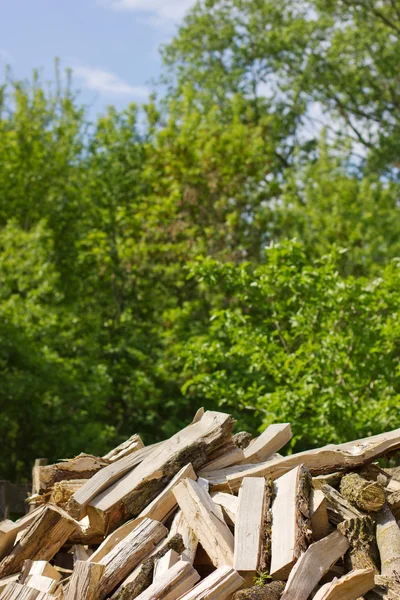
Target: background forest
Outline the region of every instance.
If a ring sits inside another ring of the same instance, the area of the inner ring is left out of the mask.
[[[171,434],[189,421],[199,406],[229,411],[251,432],[273,421],[291,421],[294,433],[293,448],[344,441],[400,426],[400,4],[398,0],[200,0],[187,16],[172,42],[162,49],[164,64],[163,91],[146,105],[118,112],[112,107],[93,124],[75,94],[73,79],[57,72],[51,89],[35,74],[30,82],[18,82],[7,76],[0,90],[0,436],[2,443],[0,478],[19,480],[30,477],[32,459],[42,455],[52,460],[81,452],[103,453],[136,431],[148,443]]]

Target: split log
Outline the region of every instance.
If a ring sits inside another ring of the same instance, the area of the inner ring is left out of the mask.
[[[11,550],[19,534],[28,528],[43,510],[45,506],[40,506],[22,517],[15,522],[7,520],[0,523],[0,560],[6,556]]]
[[[364,515],[338,492],[336,489],[328,485],[322,486],[322,490],[326,498],[329,520],[336,525],[344,520],[362,518]]]
[[[339,488],[341,480],[344,474],[343,472],[332,472],[334,473],[329,473],[321,475],[315,476],[312,479],[312,485],[315,490],[322,490],[323,485],[328,485],[334,488]]]
[[[234,543],[234,561],[233,566],[236,571],[251,573],[254,575],[259,568],[261,556],[263,537],[263,529],[265,518],[265,507],[266,483],[264,478],[244,478],[239,493],[239,502],[236,521]]]
[[[396,520],[400,520],[400,493],[399,491],[395,491],[395,492],[388,494],[388,505],[390,509]]]
[[[49,502],[57,505],[65,509],[67,506],[71,498],[78,490],[82,488],[87,481],[86,479],[77,480],[62,481],[55,483],[51,490],[49,498]]]
[[[165,555],[161,557],[156,559],[154,563],[154,570],[153,579],[154,581],[158,578],[163,575],[173,566],[180,560],[179,554],[175,551],[171,549]]]
[[[107,598],[109,593],[116,588],[119,584],[154,548],[161,539],[167,535],[168,531],[161,523],[149,519],[145,519],[126,537],[120,542],[107,554],[101,559],[100,564],[105,566],[105,571],[102,578],[101,587],[100,600]]]
[[[211,496],[215,504],[221,506],[225,520],[228,525],[234,525],[236,521],[239,500],[237,496],[230,494],[222,492],[214,492]]]
[[[129,521],[120,527],[108,536],[93,553],[90,558],[91,562],[100,562],[103,557],[107,554],[122,540],[128,535],[138,526],[141,520],[137,519]]]
[[[329,524],[326,498],[321,490],[312,489],[310,495],[310,510],[312,534],[313,541],[318,541],[329,534]]]
[[[231,597],[231,596],[236,590],[240,588],[244,581],[242,577],[233,569],[227,566],[223,566],[216,570],[198,584],[191,590],[181,597],[180,600],[225,600]]]
[[[306,551],[311,535],[311,525],[309,507],[309,500],[311,484],[311,478],[307,469],[303,466],[299,466],[275,481],[275,497],[272,507],[271,563],[270,573],[273,579],[285,580],[289,575],[291,568],[302,552]]]
[[[368,481],[356,473],[349,473],[342,478],[340,486],[340,491],[343,497],[347,499],[352,504],[356,506],[357,508],[366,512],[377,512],[384,506],[386,499],[384,488],[378,481]]]
[[[199,541],[216,567],[225,565],[232,566],[233,562],[234,539],[232,534],[222,517],[219,508],[212,500],[209,494],[197,483],[191,480],[187,479],[178,484],[174,490],[174,494],[186,520],[190,525]]]
[[[389,509],[386,507],[378,513],[377,518],[376,538],[381,560],[381,575],[390,578],[398,578],[400,573],[400,530],[394,517]]]
[[[100,583],[106,569],[105,565],[86,561],[77,561],[70,581],[67,587],[65,595],[65,600],[98,600],[100,596]]]
[[[1,579],[0,580],[0,598],[3,591],[9,584],[14,583],[19,583],[20,573],[18,573],[6,577]]]
[[[39,466],[37,474],[37,486],[41,494],[47,491],[57,482],[64,480],[89,479],[96,473],[103,468],[107,466],[109,462],[101,458],[88,454],[82,453],[74,458],[61,461],[55,464],[44,466]]]
[[[82,519],[86,514],[86,508],[88,503],[99,494],[106,489],[119,480],[137,466],[154,451],[154,446],[149,447],[145,447],[105,467],[88,480],[72,497],[68,506],[68,511],[75,519]]]
[[[374,579],[374,571],[369,569],[358,569],[348,573],[339,579],[335,579],[331,582],[324,585],[316,594],[313,600],[356,600],[365,594],[373,588],[375,584]]]
[[[238,489],[244,476],[250,476],[257,477],[266,476],[276,479],[300,464],[304,464],[314,476],[333,471],[353,468],[370,462],[382,455],[400,448],[400,428],[393,431],[343,444],[326,446],[322,448],[306,451],[255,466],[244,474],[240,472],[227,475],[227,483],[233,491]]]
[[[208,456],[231,437],[233,421],[229,415],[222,413],[207,411],[200,421],[185,428],[160,446],[136,468],[91,501],[88,506],[89,513],[94,513],[103,524],[105,529],[114,528],[120,523],[130,517],[135,517],[150,503],[185,464],[191,462],[195,471],[207,462]]]
[[[59,508],[54,506],[46,506],[44,510],[38,514],[34,521],[24,533],[9,555],[0,563],[0,577],[14,573],[21,570],[25,559],[38,560],[50,560],[64,544],[72,533],[76,528],[77,524],[66,512]]]
[[[154,583],[137,597],[138,600],[167,600],[176,600],[193,587],[196,582],[200,579],[200,576],[190,563],[181,560],[172,567],[162,576],[153,582]]]
[[[245,431],[244,431],[236,433],[232,436],[232,440],[234,444],[238,447],[243,450],[247,448],[251,441],[252,441],[253,437],[251,434]]]
[[[375,581],[376,587],[372,591],[367,594],[366,598],[369,600],[400,600],[400,582],[396,581],[391,578],[380,576],[375,576]]]
[[[185,549],[182,554],[182,558],[193,565],[198,545],[198,539],[193,530],[189,525],[181,509],[179,510],[175,516],[170,529],[170,536],[181,535]]]
[[[273,581],[264,585],[258,585],[247,589],[241,590],[235,593],[232,600],[280,600],[285,586],[285,583],[281,581]]]
[[[346,536],[350,543],[350,548],[345,557],[345,564],[349,570],[372,569],[375,573],[379,572],[377,566],[379,559],[373,522],[369,516],[363,516],[358,518],[352,518],[344,521],[338,525],[338,529],[342,534]]]
[[[245,453],[232,442],[230,442],[223,446],[209,456],[209,460],[199,472],[199,476],[210,471],[221,469],[239,463],[244,460]]]
[[[57,582],[59,582],[61,578],[61,574],[47,561],[42,560],[36,561],[26,560],[23,566],[22,572],[21,574],[20,583],[25,583],[30,576],[37,575],[44,576],[52,579]]]
[[[55,592],[58,586],[58,582],[51,578],[52,577],[48,577],[41,575],[37,575],[35,574],[28,577],[25,583],[26,587],[32,588],[41,592],[51,593]]]
[[[139,435],[135,434],[102,457],[107,461],[114,462],[139,450],[145,447]]]
[[[32,588],[30,588],[18,583],[9,583],[0,594],[0,600],[37,600],[40,593],[39,591]]]
[[[346,537],[342,535],[339,531],[335,531],[325,538],[310,545],[306,552],[301,556],[291,571],[288,581],[282,596],[282,600],[307,600],[311,593],[322,577],[329,569],[349,548],[349,543]]]
[[[291,427],[289,423],[283,423],[281,424],[273,424],[267,427],[258,437],[251,441],[247,448],[244,451],[244,458],[242,461],[243,464],[258,463],[268,460],[273,454],[277,452],[285,445],[289,442],[292,436]]]

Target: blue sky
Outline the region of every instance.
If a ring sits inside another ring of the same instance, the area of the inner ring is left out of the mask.
[[[63,67],[70,66],[74,71],[75,87],[80,90],[80,99],[90,106],[91,115],[102,112],[108,103],[122,108],[132,101],[140,102],[146,99],[152,80],[160,74],[161,64],[158,47],[170,39],[187,9],[193,4],[195,0],[0,0],[0,67],[2,71],[7,63],[11,66],[14,78],[21,79],[29,77],[33,68],[41,68],[45,80],[53,80],[55,56],[59,58]]]

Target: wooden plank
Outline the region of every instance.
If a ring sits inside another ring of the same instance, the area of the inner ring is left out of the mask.
[[[231,597],[231,595],[243,585],[244,580],[232,567],[224,566],[217,569],[192,589],[180,598],[180,600],[226,600]]]
[[[71,534],[77,528],[77,523],[64,511],[60,508],[55,506],[46,506],[44,510],[39,513],[29,528],[25,530],[21,538],[8,556],[4,558],[0,565],[0,578],[21,570],[23,564],[26,559],[37,560],[50,560],[64,544]]]
[[[55,464],[37,467],[37,480],[36,484],[40,493],[46,492],[57,482],[62,480],[89,479],[100,470],[109,464],[107,460],[88,454],[82,453],[74,458],[61,461]]]
[[[189,525],[181,509],[179,510],[175,516],[170,529],[170,536],[172,537],[179,534],[182,537],[185,549],[182,555],[182,559],[193,564],[198,546],[198,539],[192,528]]]
[[[106,567],[102,580],[101,587],[100,599],[107,598],[109,593],[117,587],[120,583],[154,548],[161,539],[167,535],[168,531],[161,523],[148,519],[144,519],[129,535],[122,540],[107,554],[101,559],[100,563]]]
[[[185,561],[180,561],[173,566],[163,575],[155,580],[151,586],[137,597],[137,600],[166,600],[176,600],[193,587],[200,577],[191,564]]]
[[[142,519],[134,519],[129,521],[121,526],[107,537],[94,552],[91,556],[90,559],[91,562],[100,562],[103,557],[107,554],[122,540],[128,535],[138,526]]]
[[[233,491],[239,489],[243,476],[262,477],[269,477],[276,479],[300,464],[304,464],[313,475],[320,475],[331,471],[348,469],[365,464],[387,453],[400,448],[400,428],[389,432],[338,445],[329,445],[318,449],[310,450],[295,454],[269,462],[262,463],[248,470],[243,474],[239,469],[237,473],[230,473],[227,477],[227,483]]]
[[[312,489],[310,493],[310,510],[312,534],[313,541],[318,541],[329,534],[329,524],[327,508],[327,504],[325,496],[321,490],[316,490]]]
[[[99,520],[107,527],[114,528],[120,523],[130,517],[135,517],[153,500],[180,469],[190,461],[195,470],[201,467],[207,460],[208,456],[231,436],[233,421],[229,415],[222,413],[207,411],[200,421],[187,427],[173,436],[159,447],[136,468],[91,501],[88,506],[89,513],[95,513]]]
[[[98,600],[100,595],[100,582],[106,568],[105,565],[100,564],[87,561],[77,561],[74,568],[71,579],[67,587],[65,595],[65,600]]]
[[[273,579],[286,580],[292,567],[302,552],[306,550],[311,531],[310,527],[311,523],[309,517],[309,497],[311,485],[311,478],[306,468],[300,465],[275,481],[275,497],[272,507],[271,563],[270,573]]]
[[[263,534],[263,527],[265,516],[265,493],[266,483],[264,478],[244,478],[239,493],[239,504],[238,508],[235,528],[234,547],[234,561],[233,566],[236,571],[252,573],[255,574],[259,567]]]
[[[324,585],[320,589],[315,595],[313,600],[356,600],[375,587],[374,572],[372,569],[360,569],[358,570],[353,570],[339,579],[335,579],[331,582]]]
[[[211,496],[215,504],[221,506],[225,520],[228,525],[234,525],[236,521],[239,501],[238,497],[231,494],[226,493],[222,492],[213,492]]]
[[[222,517],[218,507],[212,500],[209,494],[197,482],[187,479],[177,485],[174,490],[174,494],[187,522],[189,523],[195,534],[215,566],[219,567],[224,565],[233,566],[233,561],[234,540],[232,534]]]
[[[144,444],[139,435],[135,434],[128,439],[102,457],[107,461],[114,462],[139,450],[144,448]]]
[[[267,427],[258,437],[251,441],[249,445],[244,451],[244,458],[242,461],[243,464],[258,463],[268,460],[272,455],[280,450],[283,446],[289,442],[292,437],[291,427],[289,423],[283,423],[281,424],[273,424]]]
[[[165,574],[166,572],[180,560],[180,556],[175,550],[171,549],[163,556],[155,560],[154,566],[154,570],[153,581]]]
[[[337,530],[323,539],[310,545],[306,552],[300,557],[291,572],[281,600],[307,600],[311,593],[322,577],[329,569],[349,548],[349,541]]]
[[[86,514],[86,508],[88,503],[99,494],[116,482],[138,465],[154,451],[154,447],[145,447],[105,467],[88,480],[85,485],[74,494],[69,502],[68,511],[75,519],[82,519]]]

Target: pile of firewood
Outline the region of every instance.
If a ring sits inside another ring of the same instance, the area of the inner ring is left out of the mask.
[[[32,510],[19,520],[0,522],[0,600],[132,600],[200,600],[249,599],[315,600],[400,599],[400,480],[398,468],[382,469],[375,460],[379,457],[388,457],[400,448],[400,429],[366,439],[285,456],[276,453],[291,440],[290,424],[272,424],[254,440],[247,432],[232,434],[233,420],[228,414],[200,410],[190,425],[166,441],[146,447],[137,434],[102,458],[86,454],[48,466],[36,466],[34,474],[34,494],[28,499]]]

